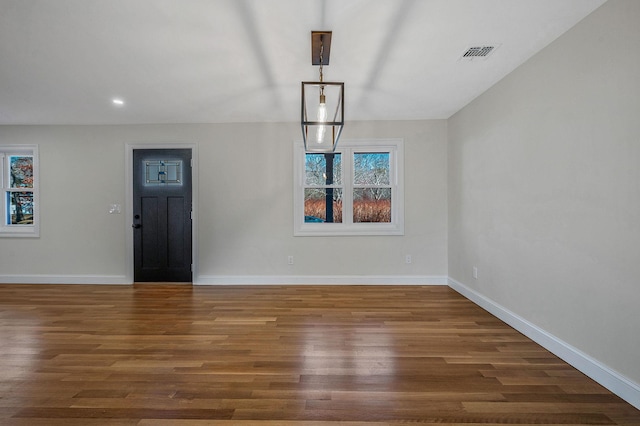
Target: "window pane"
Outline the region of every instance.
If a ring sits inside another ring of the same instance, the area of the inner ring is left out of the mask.
[[[10,188],[33,188],[33,156],[9,156],[10,178]]]
[[[145,162],[145,184],[181,184],[182,165],[182,161],[151,160]]]
[[[324,154],[313,154],[307,153],[305,156],[305,185],[317,186],[334,185],[342,185],[341,172],[342,162],[340,153]],[[328,169],[333,169],[333,173],[327,173]]]
[[[322,222],[342,223],[342,189],[334,188],[305,188],[304,213],[306,223]],[[327,211],[327,204],[329,207],[329,211]]]
[[[8,224],[13,225],[29,225],[33,224],[33,192],[7,192],[7,201],[8,213],[7,211]]]
[[[390,185],[390,154],[387,152],[375,152],[373,153],[354,153],[354,184],[359,185]]]
[[[380,223],[391,223],[391,188],[354,188],[353,213],[353,223],[371,222]]]

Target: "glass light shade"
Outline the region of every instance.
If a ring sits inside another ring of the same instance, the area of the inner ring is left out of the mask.
[[[334,82],[302,82],[302,94],[301,123],[304,143],[306,152],[334,152],[344,124],[344,83]]]

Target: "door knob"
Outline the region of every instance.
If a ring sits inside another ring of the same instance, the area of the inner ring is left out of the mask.
[[[141,228],[141,224],[132,224],[132,226],[134,229],[138,229]]]

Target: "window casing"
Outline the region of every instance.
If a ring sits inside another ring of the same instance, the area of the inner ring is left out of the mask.
[[[39,237],[39,193],[38,160],[38,147],[34,145],[0,145],[0,187],[2,192],[0,202],[0,206],[2,213],[0,225],[0,237]]]
[[[399,139],[374,140],[341,140],[334,154],[306,153],[301,141],[294,144],[294,236],[382,235],[404,235],[403,141]]]

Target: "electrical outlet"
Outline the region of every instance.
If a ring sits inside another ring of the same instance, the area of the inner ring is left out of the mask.
[[[412,256],[410,255],[406,255],[405,258],[405,263],[407,264],[411,264],[412,262]]]
[[[478,279],[478,269],[475,265],[473,268],[473,277],[474,279]]]
[[[289,255],[287,258],[287,261],[289,265],[293,265],[294,263],[294,257],[293,255]]]

